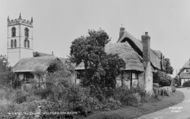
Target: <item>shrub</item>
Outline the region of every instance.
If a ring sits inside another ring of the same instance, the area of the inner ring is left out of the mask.
[[[171,85],[171,81],[169,80],[160,80],[159,84],[162,86],[170,86]]]
[[[10,105],[6,105],[6,107],[2,108],[1,106],[0,113],[0,118],[3,119],[16,119],[17,115],[15,115],[12,113],[17,111],[16,110],[15,105],[11,104]]]
[[[104,102],[101,109],[104,110],[108,111],[109,110],[114,110],[119,108],[119,106],[120,108],[122,104],[121,103],[119,100],[115,100],[114,98],[110,98],[105,102]]]
[[[34,95],[38,96],[42,99],[47,99],[47,97],[51,94],[51,90],[46,88],[44,89],[35,89],[33,92]]]
[[[120,101],[122,105],[137,105],[141,102],[141,98],[144,94],[145,95],[142,90],[141,92],[138,88],[134,89],[130,89],[130,90],[126,87],[119,87],[118,89],[117,87],[114,93],[114,97],[115,99]]]
[[[175,77],[174,80],[175,81],[175,85],[176,87],[181,86],[181,82],[179,78],[180,77]]]
[[[67,89],[68,91],[66,96],[68,100],[68,103],[71,104],[70,107],[70,109],[75,111],[79,111],[81,115],[86,116],[88,113],[94,111],[92,110],[97,110],[101,108],[102,107],[98,104],[100,103],[98,99],[95,97],[90,96],[90,90],[87,88],[83,88],[79,86],[72,86]]]
[[[160,86],[170,86],[171,84],[171,80],[172,80],[171,76],[170,76],[164,72],[160,71],[159,71],[153,74],[153,82],[155,83],[159,83]]]
[[[168,86],[164,86],[166,87],[161,87],[160,90],[160,94],[163,96],[170,96],[172,92],[172,87]]]
[[[183,83],[183,86],[186,87],[190,87],[190,81],[187,81]]]
[[[19,89],[15,91],[15,94],[13,98],[14,98],[14,102],[19,103],[17,104],[25,102],[27,98],[27,96],[28,96],[30,95],[26,92],[22,90]]]
[[[65,114],[60,115],[60,114],[55,115],[51,112],[58,112],[56,113],[63,112],[67,112],[70,110],[67,110],[67,104],[62,102],[60,103],[51,102],[46,100],[42,100],[38,101],[26,102],[19,104],[11,104],[7,106],[8,107],[4,109],[0,112],[5,115],[0,115],[0,117],[3,117],[7,119],[14,119],[18,118],[30,119],[34,119],[35,115],[36,117],[35,113],[39,112],[40,109],[40,114],[39,116],[44,119],[60,118],[64,118]],[[15,112],[20,112],[21,114],[19,118],[18,116],[13,113]],[[8,113],[14,114],[14,115],[9,115]],[[28,114],[31,113],[32,115]]]

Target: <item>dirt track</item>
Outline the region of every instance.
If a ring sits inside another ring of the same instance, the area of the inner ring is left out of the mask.
[[[135,119],[190,119],[190,88],[179,88],[181,89],[177,89],[184,93],[185,98],[184,101],[178,104],[162,110],[149,114],[141,116],[141,117]]]

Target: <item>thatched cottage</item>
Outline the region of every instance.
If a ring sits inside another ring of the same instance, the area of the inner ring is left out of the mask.
[[[182,86],[184,83],[184,82],[189,81],[190,81],[190,59],[189,59],[180,70],[178,74],[177,75],[177,76],[179,79],[181,83]]]
[[[125,32],[125,28],[120,28],[120,32],[119,37],[117,43],[111,45],[106,48],[106,52],[108,53],[117,54],[124,60],[126,64],[126,68],[124,70],[123,68],[123,73],[119,76],[117,80],[118,84],[122,85],[126,85],[129,87],[136,87],[138,84],[140,87],[145,86],[144,88],[150,88],[150,90],[151,90],[153,82],[153,73],[157,71],[158,70],[164,70],[164,58],[163,54],[159,51],[154,50],[150,48],[150,38],[146,32],[142,37],[142,40],[139,40],[126,31]]]
[[[63,66],[67,67],[66,66],[66,59],[60,58],[53,56],[37,56],[39,57],[24,58],[18,61],[14,67],[13,66],[12,70],[16,75],[17,79],[21,82],[22,82],[22,86],[24,84],[29,84],[34,81],[38,82],[39,85],[44,86],[45,86],[46,78],[46,74],[51,72],[51,73],[56,71],[60,69]],[[73,81],[75,76],[73,73]]]
[[[125,28],[121,27],[123,28],[120,28],[119,38],[117,42],[113,44],[107,44],[105,48],[105,51],[109,54],[117,54],[124,60],[126,64],[125,69],[122,69],[122,74],[120,74],[117,78],[117,86],[128,86],[129,88],[134,87],[141,86],[139,87],[145,88],[146,91],[152,91],[153,83],[153,73],[157,71],[158,70],[164,70],[164,58],[163,54],[159,51],[154,50],[150,48],[150,38],[146,32],[146,34],[142,36],[142,40],[138,40],[138,39],[134,37],[126,31],[125,32]],[[81,71],[84,69],[84,65],[80,64],[77,68],[76,66],[76,71]]]

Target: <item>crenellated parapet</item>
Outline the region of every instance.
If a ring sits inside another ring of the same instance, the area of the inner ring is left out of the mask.
[[[30,19],[32,20],[27,20],[22,18],[20,13],[19,18],[15,19],[9,19],[9,17],[7,18],[7,22],[8,26],[20,25],[20,24],[28,26],[33,27],[33,18]]]

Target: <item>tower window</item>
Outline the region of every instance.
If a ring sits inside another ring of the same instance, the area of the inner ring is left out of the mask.
[[[15,47],[14,46],[14,43],[13,42],[15,41],[11,40],[11,48]]]
[[[27,28],[25,28],[25,37],[29,37],[29,29]]]
[[[14,43],[14,48],[18,47],[17,46],[17,42],[15,38]]]
[[[16,35],[16,28],[14,27],[12,27],[12,37],[15,37]]]
[[[30,48],[30,41],[28,39],[28,42],[27,47]]]
[[[30,41],[27,39],[25,39],[24,44],[25,49],[26,48],[30,48]]]

